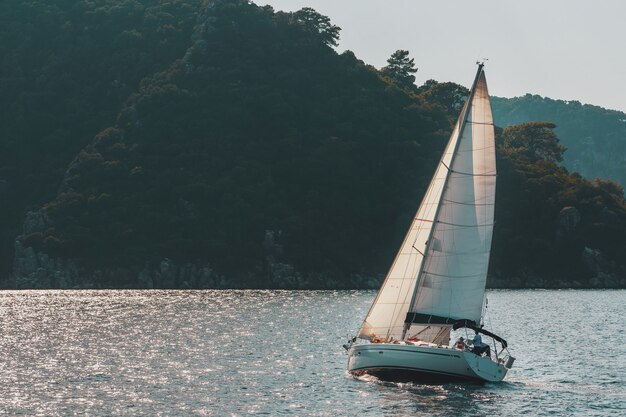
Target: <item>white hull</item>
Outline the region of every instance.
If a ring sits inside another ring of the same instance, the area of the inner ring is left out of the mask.
[[[427,347],[404,344],[377,343],[353,345],[348,352],[349,356],[348,371],[354,375],[371,374],[385,380],[404,381],[439,382],[458,380],[467,380],[493,382],[501,381],[505,376],[508,370],[503,363],[496,362],[486,357],[480,357],[468,351],[463,351],[451,348],[439,347]]]

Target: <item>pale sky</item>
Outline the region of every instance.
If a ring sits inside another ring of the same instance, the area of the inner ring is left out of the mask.
[[[388,57],[397,49],[408,49],[419,69],[416,84],[420,85],[427,80],[450,81],[469,86],[475,73],[475,62],[484,57],[488,58],[485,69],[491,95],[510,97],[531,93],[558,99],[579,101],[626,112],[626,0],[386,0],[254,0],[259,5],[269,4],[277,10],[293,11],[305,7],[312,7],[342,28],[338,51],[352,50],[358,58],[378,68],[384,66]]]

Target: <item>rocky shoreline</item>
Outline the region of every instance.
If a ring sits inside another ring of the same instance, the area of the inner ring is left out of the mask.
[[[300,290],[312,289],[378,289],[384,277],[380,276],[352,275],[346,280],[340,280],[335,277],[318,274],[303,274],[295,270],[294,266],[284,263],[272,263],[266,273],[254,276],[228,278],[215,272],[209,264],[177,263],[169,259],[164,259],[154,266],[147,265],[140,269],[122,268],[101,269],[89,271],[80,267],[77,260],[54,259],[42,252],[37,252],[31,247],[25,247],[19,237],[16,242],[16,255],[15,270],[13,276],[0,282],[0,287],[7,289],[96,289],[100,288],[167,289],[286,289]],[[625,271],[609,272],[599,269],[588,281],[566,281],[543,276],[532,271],[523,271],[513,276],[505,277],[494,275],[488,276],[487,289],[626,289],[626,275]],[[588,256],[598,258],[600,254],[589,249]],[[122,286],[113,283],[125,282]]]

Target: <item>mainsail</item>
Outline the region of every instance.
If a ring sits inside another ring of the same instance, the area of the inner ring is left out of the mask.
[[[437,343],[446,343],[453,323],[458,320],[480,321],[493,231],[496,176],[494,132],[492,115],[484,71],[481,63],[470,93],[457,122],[433,178],[397,255],[359,333],[360,338],[382,337],[398,339],[410,336]]]

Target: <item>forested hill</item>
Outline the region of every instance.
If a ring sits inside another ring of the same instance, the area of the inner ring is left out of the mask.
[[[573,101],[556,100],[528,94],[522,97],[508,98],[493,97],[492,102],[495,120],[501,127],[532,121],[550,121],[556,124],[556,130],[562,143],[568,148],[563,164],[570,169],[590,178],[600,177],[613,179],[626,186],[626,113]]]
[[[1,194],[10,203],[2,207],[3,268],[14,271],[4,286],[24,288],[60,287],[257,288],[339,288],[376,287],[390,264],[431,177],[467,91],[456,84],[430,81],[418,88],[414,84],[416,67],[406,51],[397,51],[380,71],[362,62],[352,53],[334,51],[341,30],[311,8],[288,14],[242,0],[145,2],[111,1],[83,2],[50,1],[42,14],[39,1],[18,1],[2,15],[3,33],[10,41],[2,59],[3,119],[10,128],[2,140]],[[617,287],[626,285],[626,206],[622,187],[610,181],[589,182],[559,166],[563,151],[550,124],[532,123],[511,127],[498,133],[499,167],[497,213],[491,284],[496,286],[545,287]],[[47,25],[31,26],[33,16]],[[115,47],[107,47],[106,39],[116,39]]]
[[[23,0],[1,0],[0,6],[0,136],[0,277],[7,277],[13,265],[15,236],[21,233],[25,212],[36,209],[56,196],[65,171],[74,157],[102,129],[115,123],[120,107],[137,88],[143,78],[167,67],[176,59],[183,56],[189,44],[203,0],[152,0],[132,1],[110,0],[80,1],[53,0],[47,1]]]
[[[338,29],[314,11],[306,9],[297,13],[276,13],[269,7],[258,7],[245,1],[218,1],[197,8],[196,23],[188,44],[164,71],[155,70],[122,105],[116,122],[101,131],[72,161],[68,159],[58,195],[26,219],[23,239],[18,244],[18,268],[29,259],[28,247],[53,259],[76,260],[82,272],[121,269],[96,280],[114,286],[136,285],[137,269],[158,270],[165,258],[179,265],[194,264],[212,279],[223,276],[237,285],[278,286],[301,271],[316,287],[360,273],[373,275],[387,262],[431,176],[450,129],[450,119],[442,107],[414,98],[349,52],[337,54],[331,46],[336,41]],[[65,263],[62,281],[82,282]],[[56,269],[40,259],[17,272],[21,276],[43,263]],[[34,286],[41,277],[32,275]],[[180,285],[169,281],[158,285]]]

